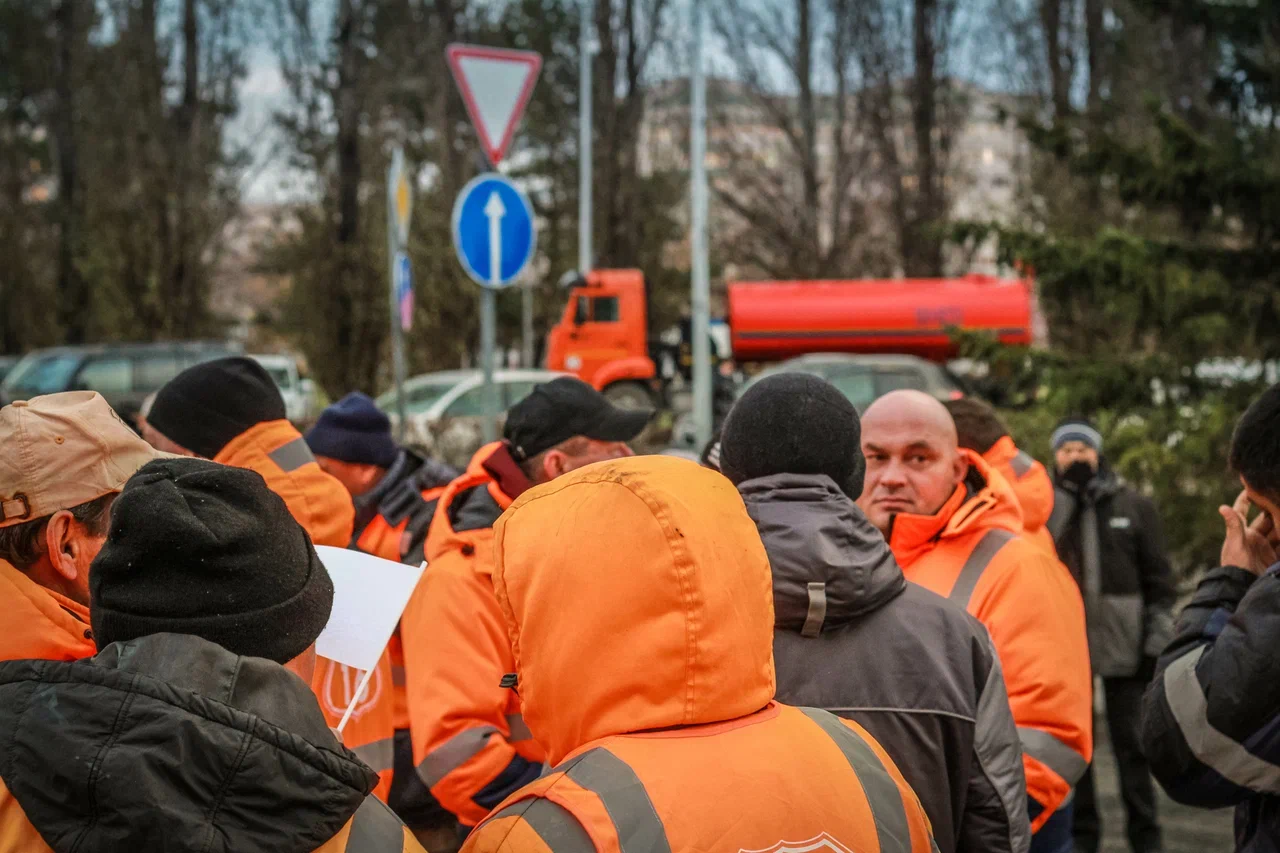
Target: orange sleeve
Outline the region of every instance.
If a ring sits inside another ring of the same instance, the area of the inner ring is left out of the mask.
[[[977,604],[974,613],[988,628],[1002,664],[1011,708],[1022,746],[1029,795],[1045,809],[1031,825],[1034,832],[1055,811],[1084,772],[1092,756],[1092,683],[1083,604],[1078,588],[1063,565],[1024,538],[1008,543],[996,556],[975,593]]]
[[[508,816],[486,822],[469,836],[462,849],[462,853],[555,853],[542,837],[522,818],[515,816]]]
[[[401,621],[408,709],[416,770],[441,804],[469,826],[479,823],[497,804],[540,773],[542,765],[527,762],[510,743],[511,729],[507,714],[515,695],[500,684],[504,675],[515,670],[504,623],[488,577],[475,573],[469,560],[452,551],[434,560],[413,595]]]

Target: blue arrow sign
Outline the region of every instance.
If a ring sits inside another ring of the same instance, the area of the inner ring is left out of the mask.
[[[533,257],[536,241],[532,207],[523,192],[504,176],[494,173],[487,173],[478,176],[466,185],[456,200],[453,211],[453,238],[459,260],[467,274],[481,286],[496,289],[507,287],[524,269]]]

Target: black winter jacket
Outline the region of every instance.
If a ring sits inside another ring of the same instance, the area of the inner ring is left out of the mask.
[[[1105,465],[1082,492],[1074,484],[1060,480],[1055,485],[1055,504],[1048,526],[1054,538],[1060,560],[1065,563],[1081,588],[1085,606],[1091,660],[1094,674],[1106,677],[1131,677],[1140,672],[1144,658],[1156,658],[1170,639],[1172,628],[1172,607],[1177,596],[1159,517],[1152,501],[1121,482]]]
[[[336,740],[310,690],[302,680],[272,661],[236,656],[216,645],[190,635],[158,634],[108,646],[93,658],[73,663],[29,660],[0,663],[0,779],[21,811],[0,790],[0,821],[27,820],[56,853],[155,853],[274,851],[281,853],[309,853],[323,848],[352,821],[346,851],[397,853],[405,847],[403,826],[385,806],[369,796],[378,776]],[[0,837],[15,829],[0,824]]]
[[[998,661],[985,628],[962,609],[905,579],[883,537],[827,476],[777,475],[741,483],[740,491],[763,540],[772,568],[775,605],[775,661],[780,702],[821,708],[858,722],[881,743],[915,790],[931,820],[938,848],[943,853],[1027,851],[1030,837],[1021,749]]]
[[[1159,660],[1156,679],[1148,688],[1144,701],[1143,744],[1154,775],[1175,801],[1206,808],[1236,807],[1237,852],[1243,853],[1275,853],[1280,850],[1280,569],[1277,565],[1260,578],[1240,568],[1225,567],[1209,572],[1177,622],[1176,636]]]
[[[403,562],[416,565],[425,560],[424,551],[425,538],[439,501],[424,499],[423,492],[446,486],[461,474],[456,469],[438,460],[423,457],[410,450],[402,448],[395,461],[379,483],[372,490],[354,499],[356,514],[350,548],[358,548],[357,544],[371,522],[380,515],[392,529],[409,519],[401,538],[399,559]]]

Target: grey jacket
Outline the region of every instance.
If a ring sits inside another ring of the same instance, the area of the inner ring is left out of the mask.
[[[931,820],[940,853],[1027,851],[1030,839],[1022,755],[999,664],[985,628],[975,618],[935,594],[906,581],[883,537],[830,478],[820,475],[777,475],[741,483],[740,492],[764,542],[772,566],[775,606],[775,658],[780,702],[822,708],[861,724],[881,743],[915,790]]]

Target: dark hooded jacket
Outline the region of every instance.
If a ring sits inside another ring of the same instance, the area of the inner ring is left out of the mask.
[[[237,656],[212,643],[190,635],[158,634],[107,646],[97,656],[77,662],[23,660],[0,665],[0,850],[110,853],[272,851],[279,853],[396,853],[422,850],[388,809],[369,795],[378,777],[337,742],[306,683],[272,661]]]
[[[738,487],[764,543],[772,567],[775,613],[774,648],[779,702],[824,709],[862,724],[885,748],[923,802],[941,852],[1027,851],[1030,839],[1021,751],[998,661],[985,628],[975,618],[933,593],[906,581],[883,537],[827,476],[783,474],[747,481]]]
[[[1058,555],[1080,586],[1085,605],[1090,656],[1094,674],[1105,677],[1132,677],[1140,672],[1145,658],[1155,659],[1171,639],[1173,626],[1172,609],[1177,595],[1158,512],[1151,500],[1121,482],[1105,464],[1083,489],[1059,476],[1056,481],[1054,508],[1047,525],[1055,540]]]

